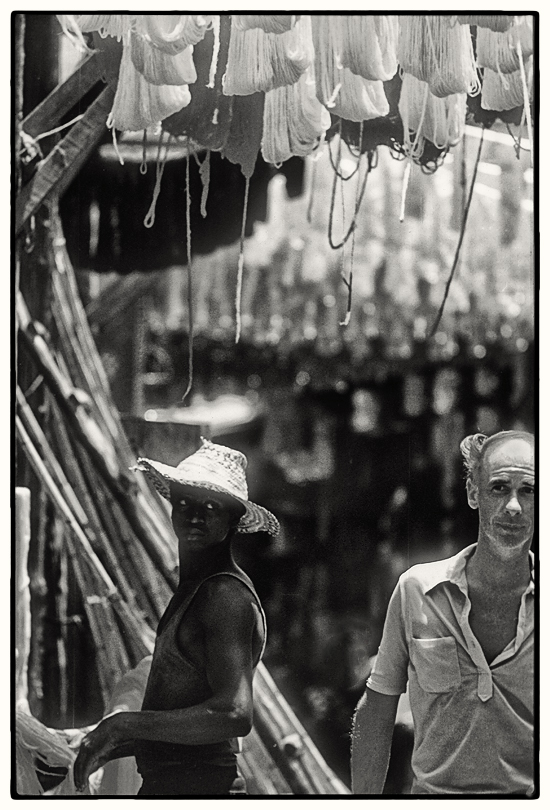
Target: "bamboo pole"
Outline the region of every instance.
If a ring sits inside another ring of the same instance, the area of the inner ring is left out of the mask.
[[[248,795],[292,795],[291,787],[276,764],[255,727],[250,732],[243,740],[243,749],[238,758],[240,769],[246,782]]]
[[[72,535],[79,543],[85,553],[85,558],[93,571],[96,579],[104,589],[106,598],[118,607],[122,618],[140,643],[144,656],[152,650],[154,643],[154,634],[132,614],[125,602],[121,599],[119,591],[95,554],[86,535],[64,499],[31,441],[20,420],[16,415],[16,429],[25,451],[33,467],[46,486],[53,503],[65,519],[72,531]],[[70,532],[66,537],[72,537]]]
[[[114,92],[110,87],[106,87],[101,94],[87,109],[82,119],[75,124],[61,142],[57,144],[41,163],[30,181],[21,190],[17,197],[15,205],[15,233],[19,236],[25,224],[52,195],[60,196],[72,181],[98,142],[105,130],[106,120],[114,101]]]
[[[92,54],[68,77],[66,81],[59,85],[41,102],[26,117],[22,122],[21,129],[28,135],[34,138],[58,125],[62,117],[68,113],[75,105],[101,78],[100,71],[96,55]]]
[[[62,226],[58,211],[57,204],[52,202],[50,206],[50,250],[57,273],[53,274],[53,288],[54,296],[59,296],[62,314],[71,311],[74,324],[74,339],[81,343],[83,356],[87,361],[96,379],[95,387],[88,392],[95,398],[116,445],[123,464],[128,468],[134,464],[135,458],[111,395],[109,383],[90,328],[87,315],[81,301],[73,267],[67,252]],[[140,506],[149,525],[149,531],[161,531],[172,528],[167,514],[156,492],[144,475],[136,475],[135,480],[145,498]]]
[[[136,593],[119,560],[112,547],[112,539],[114,532],[109,536],[102,523],[99,512],[101,485],[94,487],[85,477],[85,469],[86,462],[83,451],[77,456],[77,447],[73,447],[63,421],[61,414],[56,405],[52,403],[54,418],[52,426],[60,452],[67,469],[71,474],[79,502],[83,504],[92,531],[89,538],[92,546],[105,568],[109,572],[121,594],[134,614],[138,617],[142,612],[142,608],[136,600]]]
[[[30,525],[31,494],[29,488],[17,487],[15,495],[15,518],[16,522],[15,543],[15,594],[16,600],[15,623],[15,638],[16,660],[15,691],[16,704],[18,708],[28,707],[28,665],[30,649],[31,631],[31,616],[28,565],[28,556],[31,537]]]
[[[17,386],[16,393],[17,408],[26,430],[31,434],[33,441],[39,448],[43,458],[47,458],[50,472],[57,485],[64,495],[80,524],[84,527],[88,524],[88,518],[56,457],[53,453],[43,431],[19,386]]]
[[[61,371],[52,354],[44,337],[33,323],[22,296],[18,293],[16,301],[16,309],[21,331],[27,345],[45,380],[70,423],[78,440],[88,451],[96,468],[114,496],[121,503],[130,524],[154,561],[164,570],[171,571],[173,567],[173,554],[169,554],[167,548],[160,545],[158,534],[153,535],[140,507],[144,500],[135,497],[137,486],[122,468],[113,446],[101,431],[97,423],[87,410],[78,391]]]
[[[254,686],[256,701],[256,721],[259,732],[267,746],[274,744],[272,755],[296,793],[331,794],[349,794],[349,791],[330,769],[289,705],[276,686],[264,665],[260,663],[256,672]]]

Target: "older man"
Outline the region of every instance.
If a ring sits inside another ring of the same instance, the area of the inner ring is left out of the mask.
[[[134,754],[144,783],[138,795],[149,796],[227,795],[244,792],[236,764],[237,738],[247,735],[251,728],[253,707],[252,680],[265,645],[265,617],[250,579],[234,562],[230,543],[235,532],[250,533],[261,531],[277,534],[278,522],[267,510],[248,500],[245,473],[246,459],[241,453],[204,440],[200,449],[175,467],[140,458],[137,468],[148,474],[158,491],[172,504],[172,523],[178,543],[181,582],[160,622],[151,668],[141,711],[121,712],[107,717],[83,740],[75,766],[75,784],[82,791],[90,774],[111,759]]]
[[[410,703],[414,721],[413,794],[468,795],[534,795],[533,691],[534,655],[534,590],[531,547],[535,516],[534,493],[535,486],[534,439],[530,433],[506,430],[488,438],[480,433],[466,438],[460,443],[467,473],[467,496],[470,507],[479,511],[478,541],[449,559],[414,566],[401,577],[390,601],[380,648],[354,721],[352,753],[352,785],[355,794],[379,794],[383,792],[398,701],[408,684]]]

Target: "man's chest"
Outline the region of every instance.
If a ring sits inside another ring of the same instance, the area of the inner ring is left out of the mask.
[[[489,664],[516,638],[518,626],[518,620],[521,601],[521,597],[505,594],[485,594],[479,595],[471,593],[470,597],[471,601],[471,608],[469,616],[469,624],[474,635],[481,647],[486,659]]]

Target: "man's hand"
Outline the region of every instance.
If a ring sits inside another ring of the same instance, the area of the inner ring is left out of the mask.
[[[81,743],[78,755],[74,765],[74,779],[77,790],[81,792],[87,787],[89,777],[111,759],[124,740],[122,718],[120,714],[115,714],[104,719],[98,726],[85,736]]]

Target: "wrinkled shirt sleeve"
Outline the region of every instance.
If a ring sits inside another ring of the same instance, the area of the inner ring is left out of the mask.
[[[401,577],[390,600],[386,616],[382,638],[373,668],[367,682],[367,686],[374,691],[388,695],[397,695],[406,692],[408,676],[409,650],[405,622],[404,598],[405,594]]]

